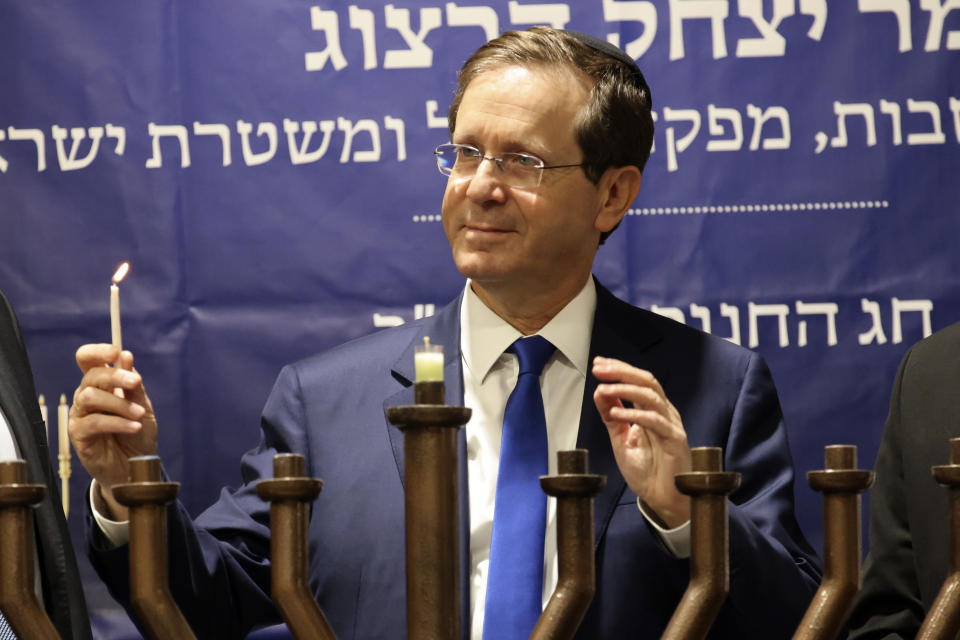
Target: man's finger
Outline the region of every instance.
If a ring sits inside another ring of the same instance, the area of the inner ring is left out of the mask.
[[[93,386],[87,386],[78,390],[74,397],[71,413],[72,418],[81,418],[94,414],[110,414],[134,420],[138,420],[143,417],[146,412],[146,408],[135,402],[114,395],[111,388],[107,390]]]
[[[119,416],[99,413],[83,416],[70,422],[69,431],[72,441],[81,443],[89,439],[98,437],[108,434],[128,435],[138,433],[142,427],[141,422],[129,420]]]
[[[76,353],[76,360],[79,368],[84,373],[93,368],[105,366],[116,362],[118,353],[116,347],[108,343],[96,343],[94,344],[86,344],[79,347]]]

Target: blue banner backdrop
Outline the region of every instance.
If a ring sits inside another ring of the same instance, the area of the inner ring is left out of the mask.
[[[193,514],[215,499],[220,486],[239,483],[237,458],[257,442],[259,410],[280,367],[351,338],[424,315],[453,298],[463,284],[451,261],[439,220],[443,182],[430,151],[448,138],[445,119],[458,67],[481,43],[505,30],[539,24],[579,29],[618,43],[640,63],[653,89],[657,133],[640,195],[625,222],[598,255],[595,272],[606,286],[633,302],[760,351],[769,361],[780,392],[798,471],[821,467],[824,444],[857,443],[862,467],[872,467],[897,363],[909,344],[960,318],[960,215],[960,4],[953,0],[703,0],[524,2],[247,1],[139,2],[11,0],[0,9],[0,284],[19,311],[39,388],[52,403],[79,382],[72,354],[82,342],[109,340],[108,284],[115,267],[128,259],[133,269],[121,286],[125,346],[134,351],[161,418],[161,454]],[[813,543],[820,546],[820,501],[800,474],[796,492],[801,523]],[[84,472],[74,468],[71,525],[80,547]],[[109,608],[94,577],[89,578],[92,609]]]

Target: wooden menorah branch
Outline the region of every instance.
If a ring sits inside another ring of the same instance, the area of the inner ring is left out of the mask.
[[[449,640],[461,637],[460,596],[459,490],[458,429],[470,419],[471,409],[444,405],[445,390],[443,382],[417,382],[414,386],[415,405],[395,407],[387,409],[387,419],[402,430],[404,435],[404,460],[407,614],[407,636],[409,640]]]
[[[558,452],[557,476],[541,476],[540,483],[546,495],[557,497],[558,582],[556,588],[530,636],[530,640],[564,640],[573,638],[593,598],[595,590],[594,526],[593,498],[607,484],[604,476],[588,474],[588,452],[582,449]]]
[[[305,476],[305,462],[302,454],[277,454],[274,458],[274,479],[262,480],[257,485],[257,493],[263,499],[271,502],[270,513],[271,543],[271,597],[295,639],[335,640],[336,636],[309,588],[307,535],[310,507],[321,491],[323,481]]]
[[[156,456],[140,456],[130,458],[130,483],[113,487],[113,494],[119,503],[129,508],[130,534],[130,584],[132,605],[150,640],[195,639],[195,636],[169,592],[166,505],[176,499],[179,483],[162,481],[160,458]]]
[[[740,485],[740,473],[722,471],[722,449],[715,447],[703,447],[691,449],[692,472],[676,475],[676,487],[684,494],[691,496],[691,578],[687,589],[662,636],[662,640],[702,640],[706,636],[724,601],[729,589],[729,556],[727,496]]]
[[[857,469],[857,449],[851,445],[833,445],[825,447],[825,469],[807,472],[808,482],[812,489],[823,493],[824,548],[825,568],[823,579],[794,636],[794,640],[831,640],[837,637],[852,607],[856,595],[860,588],[861,536],[860,494],[873,484],[874,472]]]
[[[42,500],[46,486],[27,484],[26,463],[22,460],[0,461],[0,609],[17,637],[26,640],[59,640],[60,636],[37,599],[34,588],[34,530],[31,506]]]
[[[949,492],[950,534],[950,572],[916,636],[917,640],[955,639],[960,631],[960,438],[954,438],[949,441],[950,451],[950,464],[932,467],[932,473],[938,483],[948,488]]]

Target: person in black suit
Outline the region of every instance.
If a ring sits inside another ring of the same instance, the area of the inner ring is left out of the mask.
[[[938,594],[948,570],[948,492],[931,478],[931,466],[949,463],[949,439],[960,435],[960,323],[956,323],[915,344],[903,358],[892,391],[889,412],[875,467],[876,481],[870,500],[870,550],[863,573],[863,586],[848,624],[850,640],[899,637],[914,638]]]
[[[35,538],[41,578],[43,603],[51,620],[62,638],[74,640],[88,640],[92,637],[84,596],[74,553],[49,457],[45,426],[41,417],[31,370],[16,315],[4,294],[0,290],[0,412],[4,419],[0,421],[0,428],[9,433],[20,457],[27,462],[28,482],[47,485],[47,490],[43,499],[34,510]],[[6,440],[7,432],[0,435]]]

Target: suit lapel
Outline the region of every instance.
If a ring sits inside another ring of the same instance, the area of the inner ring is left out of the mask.
[[[582,405],[577,447],[589,450],[589,473],[606,475],[607,481],[605,488],[595,499],[595,544],[598,548],[616,507],[626,488],[626,483],[616,463],[607,430],[600,417],[592,398],[599,381],[589,372],[595,356],[613,357],[638,367],[655,371],[655,375],[662,380],[666,373],[663,367],[658,364],[652,348],[660,339],[659,332],[636,315],[633,308],[615,297],[597,281],[597,304],[592,333],[587,377]]]

